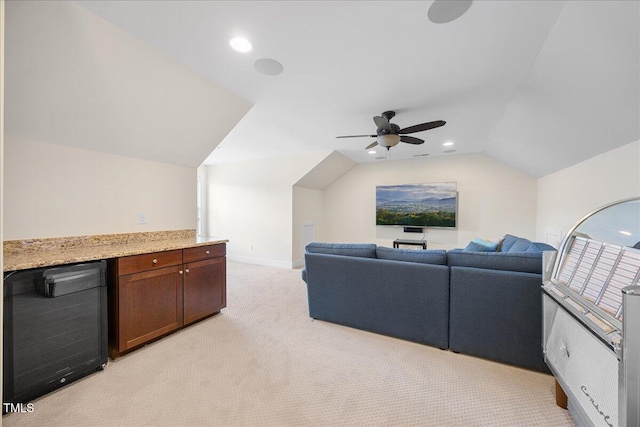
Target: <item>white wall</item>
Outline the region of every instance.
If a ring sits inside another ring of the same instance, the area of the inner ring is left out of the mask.
[[[209,235],[230,239],[227,248],[228,259],[257,264],[289,268],[293,266],[292,233],[293,213],[293,185],[310,170],[327,156],[328,152],[301,155],[225,164],[211,165],[207,167],[209,215],[208,222]]]
[[[428,241],[428,248],[439,248],[448,249],[466,246],[474,237],[497,238],[507,233],[534,239],[536,230],[536,180],[532,177],[483,154],[470,154],[387,162],[360,164],[349,172],[325,191],[325,231],[323,235],[326,241],[345,242],[370,242],[391,247],[393,239],[402,237],[412,239],[421,238],[420,234],[404,233],[402,227],[384,227],[375,225],[375,186],[380,185],[443,182],[457,182],[459,204],[457,229],[427,229],[425,237]]]
[[[200,222],[196,228],[199,236],[208,236],[209,234],[207,228],[208,222],[207,217],[208,219],[207,180],[207,169],[205,165],[202,165],[197,168],[197,179],[198,183],[197,192],[197,199],[199,199],[199,203],[197,207],[197,215],[200,220]]]
[[[5,136],[4,176],[5,184],[3,196],[4,210],[4,236],[5,240],[99,234],[186,229],[195,229],[196,215],[196,168],[178,166],[40,142]],[[147,225],[137,225],[137,212],[146,212]]]
[[[293,231],[293,238],[292,245],[294,266],[301,266],[304,262],[304,249],[302,229],[305,223],[313,223],[315,230],[315,241],[323,241],[325,225],[324,218],[325,214],[324,197],[324,190],[311,189],[295,186],[293,188],[293,219],[292,223]]]
[[[594,157],[570,167],[538,179],[537,200],[537,215],[536,238],[543,242],[549,229],[561,229],[565,235],[572,226],[583,217],[592,211],[608,203],[627,198],[640,196],[640,140]]]
[[[2,92],[6,105],[5,126],[4,239],[37,238],[76,235],[186,229],[196,227],[196,168],[249,110],[250,103],[83,8],[75,1],[38,2],[7,2],[6,36],[6,92]],[[147,225],[138,225],[138,212],[146,212]]]
[[[189,167],[198,167],[251,107],[250,103],[140,40],[83,8],[78,2],[60,1],[7,1],[6,94],[6,134],[41,141]]]

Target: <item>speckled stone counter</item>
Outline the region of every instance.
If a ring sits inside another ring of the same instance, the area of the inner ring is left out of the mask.
[[[3,271],[11,271],[75,263],[94,260],[105,259],[162,251],[225,243],[229,240],[212,237],[197,237],[194,229],[156,232],[115,234],[38,239],[3,241]]]

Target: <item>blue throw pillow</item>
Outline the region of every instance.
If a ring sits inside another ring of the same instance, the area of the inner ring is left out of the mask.
[[[509,252],[527,252],[531,246],[532,242],[530,240],[523,238],[518,238],[508,251]]]
[[[555,250],[555,248],[547,244],[539,242],[532,242],[530,246],[527,250],[526,252],[532,253],[536,252],[540,252],[547,251]]]
[[[493,251],[497,251],[498,243],[486,240],[477,237],[471,241],[475,243],[485,246],[489,248]]]
[[[471,241],[464,249],[464,251],[483,252],[495,252],[495,248],[491,248],[487,246]]]
[[[509,252],[511,248],[520,238],[509,234],[506,234],[503,239],[502,242],[500,251],[503,252]]]

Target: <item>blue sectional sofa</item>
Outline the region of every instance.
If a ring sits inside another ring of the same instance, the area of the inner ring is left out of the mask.
[[[499,252],[484,252],[456,250],[447,252],[447,262],[450,268],[450,302],[449,347],[452,351],[459,352],[545,372],[550,372],[543,359],[542,343],[542,251],[555,250],[551,246],[506,234]]]
[[[306,247],[305,261],[306,267],[302,275],[307,284],[310,317],[373,332],[384,334],[446,349],[448,345],[449,305],[449,268],[446,264],[446,252],[442,250],[417,251],[380,248],[373,244],[346,244],[312,243]]]
[[[385,248],[370,244],[312,243],[306,247],[305,259],[306,267],[301,276],[307,285],[310,317],[373,332],[379,333],[540,371],[549,372],[543,360],[541,345],[541,315],[542,251],[553,250],[551,246],[508,235],[497,252],[482,252],[471,250],[413,250]]]

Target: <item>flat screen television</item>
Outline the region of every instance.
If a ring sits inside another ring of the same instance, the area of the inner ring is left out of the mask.
[[[457,217],[457,187],[455,181],[445,183],[413,184],[376,186],[376,225],[432,227],[455,228]]]

